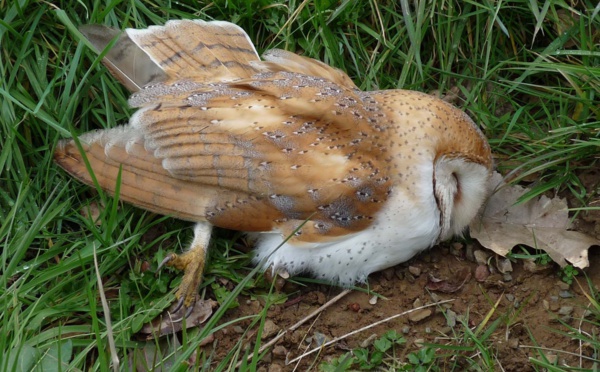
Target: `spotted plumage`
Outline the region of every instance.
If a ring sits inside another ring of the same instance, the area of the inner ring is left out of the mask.
[[[406,261],[418,252],[463,231],[483,201],[492,163],[489,145],[478,127],[461,111],[436,98],[417,92],[398,90],[361,92],[346,74],[320,62],[280,50],[270,50],[260,59],[244,30],[227,22],[171,21],[164,26],[138,30],[127,29],[105,61],[111,72],[133,92],[128,104],[138,109],[126,126],[88,133],[78,137],[100,187],[113,193],[120,174],[120,199],[151,211],[197,222],[192,249],[180,256],[171,254],[165,262],[186,271],[178,296],[188,306],[193,300],[203,267],[205,252],[212,226],[249,232],[256,236],[257,262],[293,273],[304,272],[347,286],[363,279],[372,272]],[[94,183],[73,140],[59,143],[55,155],[57,163],[75,177],[90,185]],[[100,26],[86,26],[83,31],[100,51],[119,33]]]

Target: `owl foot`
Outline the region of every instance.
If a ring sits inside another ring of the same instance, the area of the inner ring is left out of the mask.
[[[186,318],[194,307],[192,306],[196,301],[198,288],[201,282],[205,263],[207,249],[213,225],[203,222],[197,224],[194,229],[194,238],[189,250],[180,255],[173,253],[169,253],[158,266],[159,271],[164,266],[172,267],[184,272],[182,281],[176,294],[177,300],[177,305],[170,311],[174,313],[179,311],[183,305],[186,310]]]

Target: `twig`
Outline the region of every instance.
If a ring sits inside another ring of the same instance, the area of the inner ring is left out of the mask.
[[[307,321],[319,314],[332,305],[352,291],[350,289],[346,289],[313,312],[286,330],[280,332],[271,340],[260,347],[258,354],[262,353],[266,349],[273,345],[278,341],[289,331],[293,331],[302,325]],[[250,361],[253,357],[253,355],[249,355],[247,360]],[[241,361],[237,364],[236,368],[239,368],[241,364]]]
[[[596,358],[593,358],[585,356],[580,353],[575,353],[564,350],[549,348],[537,346],[527,345],[519,345],[519,348],[529,348],[544,351],[550,351],[559,354],[564,354],[581,358],[594,362],[598,361],[597,360]],[[532,359],[531,356],[530,359]]]
[[[404,316],[415,311],[430,307],[435,306],[454,301],[455,300],[451,299],[430,304],[415,308],[392,316],[371,324],[367,326],[357,330],[355,330],[342,336],[336,338],[328,342],[301,355],[286,363],[288,365],[293,363],[309,355],[343,339],[355,334],[371,328],[389,321],[399,317]]]

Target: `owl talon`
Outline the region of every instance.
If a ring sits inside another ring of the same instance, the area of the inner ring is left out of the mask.
[[[174,259],[175,254],[171,253],[169,253],[161,262],[158,266],[157,271],[159,271],[166,265],[172,260]]]
[[[191,306],[187,308],[185,314],[184,318],[186,318],[186,319],[190,316],[194,309],[194,306]]]
[[[177,302],[174,308],[171,312],[176,312],[185,306],[187,317],[192,310],[197,297],[197,292],[201,282],[205,261],[206,250],[210,237],[212,226],[206,223],[198,223],[194,230],[194,239],[189,250],[180,255],[173,253],[169,253],[161,262],[158,267],[158,271],[165,266],[172,267],[183,272],[183,277],[176,295]]]
[[[185,309],[184,314],[180,318],[174,319],[173,318],[172,323],[176,323],[181,322],[185,319],[188,319],[192,313],[196,305],[195,303],[188,307],[189,306],[184,306],[184,298],[181,298],[174,307],[174,308],[169,310],[169,314],[170,313],[174,315],[180,313],[183,307]]]
[[[172,313],[176,313],[177,312],[183,307],[185,298],[184,297],[180,297],[175,306],[171,311]],[[187,314],[187,311],[186,312]],[[187,318],[187,315],[186,316]]]

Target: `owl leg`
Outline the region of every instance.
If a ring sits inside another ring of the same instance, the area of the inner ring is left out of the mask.
[[[182,281],[176,294],[178,302],[173,312],[177,312],[184,304],[189,310],[196,299],[198,288],[201,282],[206,258],[206,253],[210,239],[212,230],[212,225],[207,222],[198,222],[194,228],[194,237],[189,250],[180,255],[173,253],[169,253],[161,263],[158,268],[159,269],[166,265],[175,268],[184,272]]]

